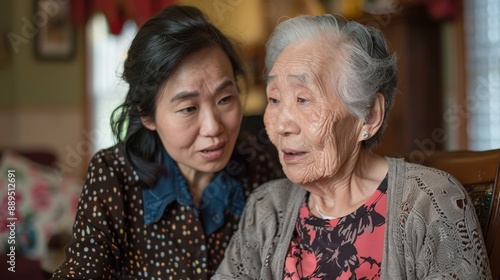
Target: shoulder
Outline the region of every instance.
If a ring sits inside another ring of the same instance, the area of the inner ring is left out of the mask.
[[[113,167],[122,166],[128,165],[126,163],[124,152],[120,145],[118,144],[107,148],[102,149],[95,153],[90,162],[91,165],[101,165]]]
[[[434,168],[424,166],[417,164],[410,163],[406,163],[406,184],[410,185],[419,189],[424,190],[430,189],[434,192],[439,192],[446,193],[448,198],[451,193],[460,193],[463,195],[467,193],[459,181],[454,177],[448,173]]]
[[[450,174],[441,170],[417,164],[407,162],[403,159],[387,158],[390,162],[390,171],[389,176],[392,176],[396,177],[395,183],[397,188],[403,188],[403,193],[407,193],[410,191],[420,190],[420,192],[429,188],[436,192],[445,192],[447,193],[454,192],[466,194],[466,191],[458,180]]]
[[[306,192],[303,188],[293,183],[284,177],[283,179],[275,179],[264,184],[255,189],[250,196],[247,203],[248,208],[254,208],[253,211],[265,213],[285,211],[289,207],[293,207],[294,204],[301,202],[300,197],[304,196]]]
[[[256,188],[251,196],[251,198],[260,200],[264,198],[272,199],[279,198],[279,200],[288,200],[290,196],[294,195],[299,191],[304,189],[297,185],[296,185],[286,178],[282,178],[280,179],[275,179],[267,182]]]
[[[291,222],[295,222],[292,216],[296,214],[296,211],[306,193],[305,189],[299,186],[294,184],[287,179],[277,179],[268,182],[260,186],[252,192],[245,205],[242,218],[239,226],[246,232],[251,232],[258,235],[262,233],[262,238],[273,236],[279,231],[278,228],[283,229],[282,225]]]
[[[91,159],[88,167],[87,176],[87,184],[95,184],[116,185],[116,183],[127,183],[131,185],[138,183],[139,179],[138,175],[126,159],[121,145],[118,144],[111,147],[98,151]]]
[[[419,217],[418,219],[429,221],[436,220],[446,220],[453,223],[463,220],[467,213],[474,213],[474,209],[471,201],[465,189],[457,179],[444,171],[416,164],[406,163],[406,169],[405,178],[403,186],[403,208]]]

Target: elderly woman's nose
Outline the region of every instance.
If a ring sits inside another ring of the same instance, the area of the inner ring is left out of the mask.
[[[277,114],[275,129],[278,134],[284,135],[295,134],[299,132],[299,128],[297,123],[296,120],[296,116],[289,110],[285,108],[284,108],[278,111]]]

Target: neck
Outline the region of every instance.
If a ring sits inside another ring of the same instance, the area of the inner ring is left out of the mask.
[[[188,182],[188,187],[193,199],[195,206],[197,206],[200,204],[203,193],[203,192],[210,182],[213,176],[209,178],[207,177],[200,180],[196,180],[193,182]]]
[[[311,192],[308,204],[310,212],[314,215],[320,217],[324,216],[337,217],[341,217],[350,214],[363,204],[371,196],[381,183],[388,171],[388,165],[384,158],[369,152],[362,152],[358,158],[352,162],[347,164],[343,172],[339,172],[340,176],[334,176],[325,180],[316,182],[312,185],[306,187]]]
[[[320,209],[317,203],[316,205],[316,209],[315,209],[317,212],[321,217],[321,218],[331,220],[331,219],[335,219],[338,217],[333,216],[329,216],[325,214],[323,214],[323,213]]]
[[[188,186],[189,191],[193,199],[195,206],[197,206],[200,204],[203,192],[215,175],[215,173],[210,173],[200,172],[192,169],[184,170],[181,167],[180,170],[185,179]]]

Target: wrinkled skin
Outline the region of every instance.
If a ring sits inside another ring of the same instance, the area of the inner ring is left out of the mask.
[[[322,209],[329,209],[337,216],[344,214],[348,210],[358,205],[368,197],[376,188],[385,175],[384,170],[385,159],[374,155],[362,148],[362,131],[369,131],[371,136],[377,131],[379,123],[366,122],[349,113],[342,102],[334,91],[334,73],[342,60],[341,56],[326,51],[328,43],[318,39],[290,45],[282,51],[269,73],[266,91],[268,99],[264,120],[269,137],[279,152],[280,161],[287,176],[293,182],[299,184],[311,192],[311,201],[320,204]],[[335,209],[342,205],[336,197],[342,197],[346,204],[340,212]],[[332,60],[335,67],[329,64]]]

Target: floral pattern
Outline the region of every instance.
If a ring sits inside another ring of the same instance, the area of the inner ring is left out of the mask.
[[[368,201],[352,213],[346,216],[332,220],[318,218],[312,215],[307,206],[307,196],[302,204],[285,262],[284,279],[300,280],[305,279],[315,280],[320,279],[380,279],[380,273],[383,249],[386,214],[387,188],[387,179],[386,177]]]
[[[38,164],[12,151],[4,151],[0,164],[0,253],[4,255],[12,244],[8,244],[8,238],[11,233],[7,225],[11,221],[6,218],[15,218],[15,242],[16,250],[26,257],[35,260],[43,260],[47,258],[48,250],[48,242],[52,236],[61,233],[70,234],[76,212],[76,205],[80,195],[83,183],[82,181],[69,175],[61,176],[59,171],[51,167]],[[6,174],[10,170],[15,170],[15,209],[12,217],[8,211],[8,183]]]

